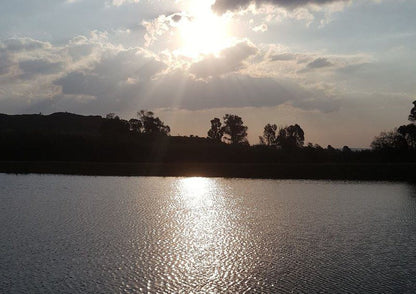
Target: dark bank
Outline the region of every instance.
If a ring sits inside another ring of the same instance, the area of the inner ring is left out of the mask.
[[[170,136],[170,128],[150,111],[140,111],[136,119],[124,120],[113,114],[105,116],[85,116],[68,113],[56,113],[49,115],[0,115],[0,173],[41,173],[56,174],[134,176],[191,176],[290,179],[378,180],[401,181],[415,181],[414,173],[416,162],[415,140],[413,124],[400,127],[395,134],[382,134],[373,141],[373,150],[352,150],[346,146],[341,149],[336,149],[329,145],[326,149],[310,143],[304,146],[304,132],[298,124],[279,128],[274,124],[267,124],[258,145],[249,145],[246,138],[247,128],[239,116],[226,114],[222,123],[217,117],[212,120],[207,139],[196,136]]]

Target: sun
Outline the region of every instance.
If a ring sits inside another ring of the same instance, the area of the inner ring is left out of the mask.
[[[177,53],[192,58],[196,58],[202,55],[212,54],[217,55],[222,50],[232,45],[233,39],[230,34],[230,21],[228,16],[220,16],[213,13],[211,9],[211,5],[210,1],[193,1],[188,4],[189,17],[184,17],[178,26],[180,48],[177,51]]]

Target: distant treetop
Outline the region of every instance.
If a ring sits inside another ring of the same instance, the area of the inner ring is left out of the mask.
[[[409,117],[408,116],[409,121],[414,122],[416,121],[416,100],[414,101],[413,102],[414,107],[411,109]]]

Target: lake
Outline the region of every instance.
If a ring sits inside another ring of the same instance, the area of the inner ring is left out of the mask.
[[[214,292],[229,293],[414,293],[416,288],[416,186],[404,183],[226,179],[214,178],[169,178],[99,177],[36,175],[0,175],[0,293],[7,293],[210,293]]]

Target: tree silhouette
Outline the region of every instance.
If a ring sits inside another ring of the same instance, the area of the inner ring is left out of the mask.
[[[106,119],[114,119],[118,120],[120,119],[119,116],[118,116],[114,113],[109,113],[106,115]]]
[[[375,137],[371,144],[371,148],[374,150],[390,150],[394,149],[399,150],[407,149],[408,145],[406,139],[396,130],[392,130],[394,131],[382,132],[381,132],[379,136]]]
[[[302,147],[304,144],[304,132],[301,127],[297,124],[282,128],[281,128],[278,133],[276,140],[277,145],[278,145],[283,149],[294,149]]]
[[[276,124],[270,125],[272,124],[268,124],[264,127],[263,136],[259,136],[261,144],[269,146],[277,144],[276,143],[276,136],[277,126]]]
[[[151,134],[155,135],[156,134],[169,135],[170,131],[170,127],[164,124],[158,117],[154,117],[154,112],[142,110],[137,113],[138,119],[140,121],[139,126],[140,124],[140,132],[146,134]]]
[[[223,136],[223,131],[221,122],[219,118],[213,118],[215,119],[211,120],[211,127],[209,131],[208,132],[208,138],[220,143]]]
[[[344,147],[343,145],[342,152],[347,153],[353,152],[352,151],[349,147],[345,145]]]
[[[137,133],[141,133],[142,129],[142,124],[141,120],[132,118],[132,119],[129,120],[129,125],[130,131]]]
[[[398,128],[388,132],[381,132],[379,136],[375,137],[371,144],[371,148],[375,150],[402,150],[410,148],[412,149],[416,149],[416,101],[413,101],[413,107],[410,111],[410,115],[407,119],[413,123],[407,125],[403,125]]]
[[[247,138],[247,127],[243,125],[243,123],[242,118],[236,115],[226,114],[224,117],[224,125],[222,129],[224,134],[224,138],[228,143],[235,144],[248,144]]]
[[[114,136],[115,135],[121,135],[129,132],[129,123],[126,121],[119,118],[119,116],[118,116],[113,113],[109,113],[104,120],[101,127],[101,132],[102,134]]]
[[[416,100],[414,101],[413,102],[414,107],[411,109],[409,117],[408,116],[409,121],[414,122],[416,121]]]
[[[336,152],[336,150],[332,145],[328,145],[327,148],[328,151],[331,152]]]
[[[416,125],[414,124],[407,124],[409,125],[404,125],[399,127],[397,131],[398,133],[404,137],[407,143],[410,148],[415,149],[416,147]]]

